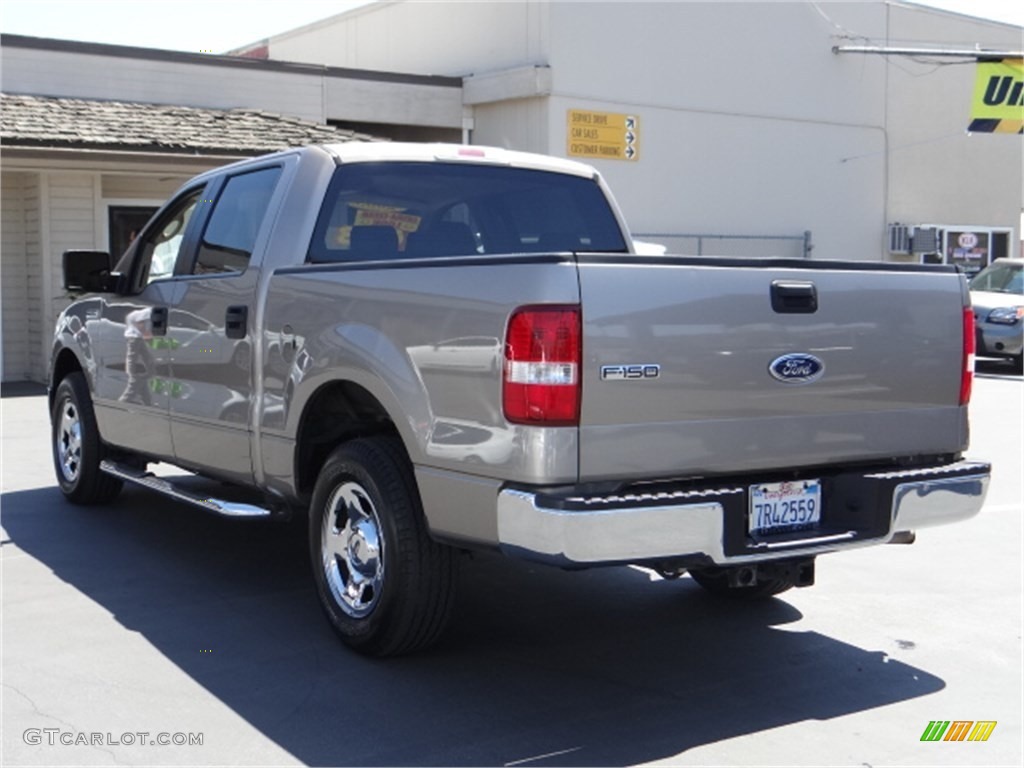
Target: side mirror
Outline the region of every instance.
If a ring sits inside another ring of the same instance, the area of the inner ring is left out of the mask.
[[[102,251],[82,250],[68,250],[63,253],[63,266],[64,286],[66,290],[77,292],[107,292],[115,290],[118,277],[111,272],[112,266],[110,254]]]

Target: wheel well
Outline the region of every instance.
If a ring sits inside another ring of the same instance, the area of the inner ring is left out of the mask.
[[[311,493],[321,468],[330,452],[341,442],[358,437],[380,434],[399,434],[390,416],[378,400],[364,388],[355,383],[338,381],[323,385],[309,401],[300,419],[295,452],[296,491],[302,495]]]
[[[53,399],[56,389],[59,384],[69,373],[83,370],[76,356],[70,349],[64,348],[58,354],[53,366],[49,389],[49,404],[52,411]]]

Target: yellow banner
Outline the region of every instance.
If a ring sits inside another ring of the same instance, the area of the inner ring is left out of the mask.
[[[1024,59],[1005,59],[998,61],[978,61],[971,115],[971,123],[968,130],[974,132],[1020,133],[1024,123]]]

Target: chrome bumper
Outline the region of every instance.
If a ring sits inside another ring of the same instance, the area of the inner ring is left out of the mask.
[[[724,487],[657,493],[636,493],[593,498],[567,497],[572,504],[560,509],[544,503],[542,494],[520,489],[503,489],[498,496],[498,537],[502,550],[511,555],[566,566],[580,566],[665,560],[680,560],[727,565],[817,554],[889,542],[897,533],[968,519],[981,510],[988,487],[991,469],[986,463],[960,462],[942,467],[868,474],[856,479],[869,485],[888,510],[883,528],[817,531],[779,537],[775,540],[746,541],[741,548],[727,546],[726,523],[727,509],[735,527],[738,516],[746,514],[747,484]]]

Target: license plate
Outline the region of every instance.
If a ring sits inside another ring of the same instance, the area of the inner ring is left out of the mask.
[[[803,480],[787,482],[758,484],[750,486],[749,528],[750,534],[761,534],[781,532],[811,528],[819,523],[821,516],[821,488],[819,480]]]

